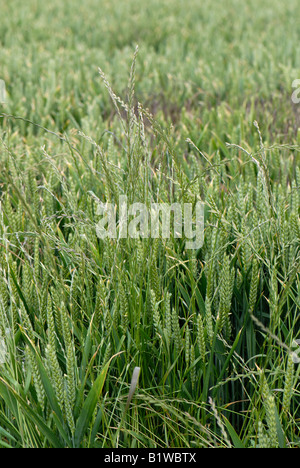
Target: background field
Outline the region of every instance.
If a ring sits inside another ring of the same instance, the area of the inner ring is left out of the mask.
[[[101,1],[0,1],[0,78],[6,82],[7,102],[0,105],[0,360],[0,446],[7,447],[299,447],[299,369],[292,351],[299,336],[300,281],[299,154],[300,105],[292,103],[292,81],[300,77],[300,2],[220,0],[201,2],[195,0]],[[184,239],[151,239],[101,240],[96,237],[97,199],[118,203],[119,194],[126,194],[131,202],[195,202],[201,199],[205,204],[205,243],[199,251],[187,251]],[[131,403],[127,401],[134,367],[140,367],[139,381]]]

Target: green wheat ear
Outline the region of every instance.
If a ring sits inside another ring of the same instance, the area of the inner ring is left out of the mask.
[[[27,311],[23,303],[22,302],[19,308],[19,312],[21,319],[21,321],[26,333],[32,342],[35,342],[35,334],[32,323],[30,319]]]
[[[161,332],[162,328],[161,319],[160,315],[159,304],[156,299],[156,294],[151,288],[150,293],[150,298],[151,310],[153,319],[153,323],[155,331],[158,336]]]
[[[34,284],[32,276],[32,270],[31,266],[27,261],[23,267],[22,281],[23,291],[26,301],[28,307],[32,310],[34,307],[34,294],[33,290]]]
[[[72,346],[72,340],[71,335],[70,322],[65,303],[61,302],[60,308],[61,324],[62,335],[63,337],[66,349],[67,349]]]
[[[98,328],[101,320],[104,314],[104,311],[107,295],[105,284],[102,278],[100,278],[97,285],[96,292],[96,297],[94,313],[95,314],[94,319],[94,324],[97,330]]]
[[[44,409],[45,401],[45,392],[44,388],[40,374],[33,351],[28,347],[30,346],[26,346],[25,351],[25,358],[27,359],[32,370],[33,377],[35,389],[37,394],[38,401],[42,409]]]
[[[185,360],[187,368],[190,366],[190,339],[191,341],[190,334],[190,330],[187,322],[186,326],[184,342],[185,344]]]
[[[47,303],[47,327],[48,325],[47,336],[48,342],[51,346],[55,350],[56,340],[55,324],[54,320],[53,311],[52,298],[50,294],[48,292]]]
[[[213,319],[212,312],[212,303],[210,299],[208,298],[206,298],[205,303],[205,324],[207,332],[209,343],[212,344],[214,335]]]
[[[57,356],[56,351],[49,342],[46,347],[46,363],[49,369],[51,381],[54,387],[56,396],[60,407],[63,413],[64,411],[64,398],[65,394],[64,389],[64,381],[62,371],[59,364]]]
[[[119,280],[119,294],[120,310],[121,322],[121,326],[124,332],[126,332],[128,328],[129,320],[129,306],[126,288],[126,284],[122,277]]]
[[[276,417],[276,410],[275,399],[273,395],[269,394],[264,400],[264,405],[266,412],[266,418],[269,430],[269,432],[268,433],[271,445],[274,448],[278,447],[279,443],[278,442],[277,428]]]
[[[225,324],[229,325],[229,317],[231,306],[232,294],[233,290],[232,285],[232,273],[230,269],[230,260],[229,256],[225,254],[223,260],[223,265],[220,279],[219,294],[219,307],[217,319],[218,321],[218,326],[221,331]]]
[[[67,375],[65,376],[66,384],[66,396],[67,394],[69,408],[73,411],[74,406],[76,398],[77,379],[76,378],[76,367],[75,348],[73,343],[67,346],[66,355],[66,365]]]
[[[181,351],[182,345],[182,338],[179,323],[178,313],[175,307],[172,311],[172,327],[173,337],[175,348],[177,352]]]
[[[166,335],[168,339],[169,343],[170,342],[172,334],[172,324],[171,305],[171,293],[168,291],[166,291],[164,297],[164,302],[165,320],[165,325]]]
[[[290,409],[290,406],[293,394],[294,374],[294,368],[295,366],[293,360],[293,356],[289,353],[286,372],[284,391],[283,395],[282,408],[283,412],[287,413]]]
[[[272,448],[272,445],[269,437],[261,421],[259,421],[258,424],[258,439],[259,445],[258,443],[258,448],[265,449]]]
[[[261,380],[262,400],[266,415],[266,419],[268,427],[268,435],[270,446],[275,449],[279,444],[278,439],[276,417],[276,405],[274,396],[272,395],[265,376],[261,370]]]
[[[190,363],[191,369],[190,373],[192,385],[192,389],[195,386],[197,377],[197,372],[195,364],[195,347],[192,343],[190,349]]]
[[[200,355],[203,362],[204,364],[206,360],[206,344],[204,332],[204,327],[202,318],[200,314],[200,312],[197,317],[197,342]],[[211,335],[213,332],[213,330],[211,330]],[[210,339],[212,339],[212,336],[210,336]]]
[[[259,282],[259,264],[257,260],[253,259],[252,265],[251,280],[250,284],[249,301],[249,311],[250,315],[252,314],[255,308],[256,303],[257,299],[258,286]]]
[[[67,388],[65,388],[65,406],[64,404],[66,417],[72,436],[74,436],[76,428],[74,419],[73,406],[70,401],[69,393],[68,392]]]

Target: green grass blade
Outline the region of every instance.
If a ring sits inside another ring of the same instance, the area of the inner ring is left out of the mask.
[[[63,448],[64,446],[60,440],[56,436],[53,430],[48,427],[43,420],[26,402],[11,386],[7,384],[4,379],[0,377],[0,393],[2,396],[4,387],[7,391],[7,392],[14,400],[18,402],[23,413],[32,421],[51,444],[53,448]]]
[[[226,428],[231,438],[235,448],[245,448],[244,444],[243,443],[239,437],[235,430],[228,420],[227,418],[224,418]]]
[[[74,446],[78,448],[82,444],[83,440],[92,418],[94,413],[95,408],[100,397],[105,381],[108,370],[111,362],[114,356],[106,364],[103,368],[100,374],[95,381],[84,403],[76,424],[76,428],[74,438]]]

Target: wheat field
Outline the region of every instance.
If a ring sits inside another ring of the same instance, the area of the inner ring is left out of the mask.
[[[300,78],[299,29],[299,2],[218,0],[208,2],[171,0],[125,1],[88,0],[0,2],[0,78],[5,83],[6,97],[0,105],[0,447],[12,448],[299,448],[299,356],[298,352],[300,299],[300,138],[300,105],[292,102],[293,81]],[[204,207],[204,240],[198,249],[188,249],[185,236],[153,237],[98,238],[99,200],[119,208],[120,195],[149,208],[152,203],[194,206],[200,200]]]

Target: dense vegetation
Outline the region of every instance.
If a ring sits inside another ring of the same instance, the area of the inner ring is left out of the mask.
[[[0,78],[6,82],[7,98],[0,111],[0,446],[12,447],[299,447],[299,371],[296,342],[299,337],[300,281],[299,152],[300,105],[291,101],[293,79],[300,78],[299,29],[299,2],[219,0],[210,1],[150,0],[146,2],[91,0],[0,2]],[[205,203],[205,235],[203,248],[187,251],[184,239],[99,239],[96,232],[99,199],[117,205],[121,194],[133,202],[195,203],[200,200]]]

